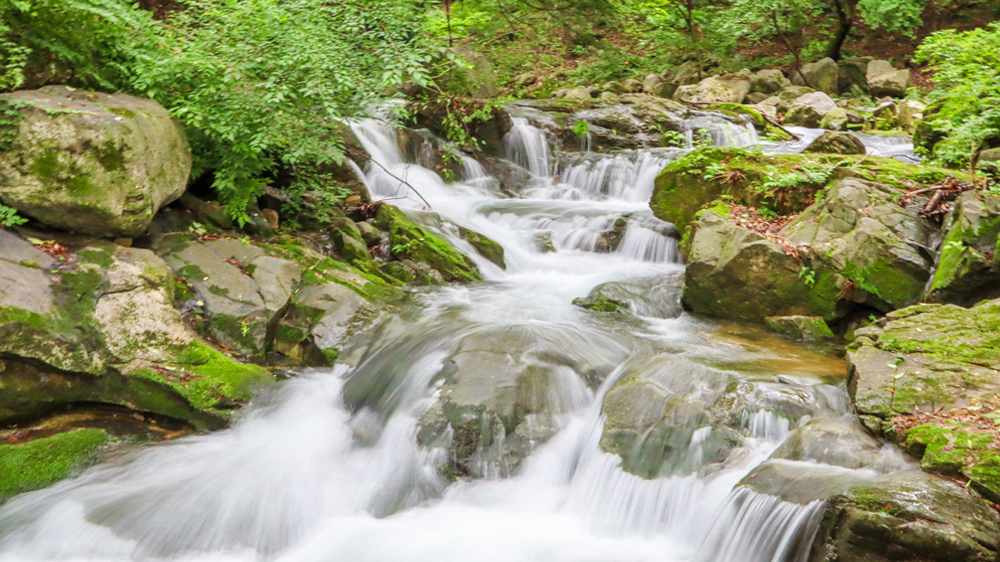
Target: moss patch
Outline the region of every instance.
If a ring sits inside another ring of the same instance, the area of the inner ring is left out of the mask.
[[[0,504],[18,494],[46,487],[73,474],[95,461],[103,447],[109,440],[108,434],[99,429],[82,429],[15,445],[0,445]]]
[[[481,280],[481,275],[473,262],[466,256],[454,248],[445,240],[414,223],[399,209],[382,203],[377,211],[376,226],[389,232],[390,252],[397,258],[427,264],[440,273],[446,281],[464,283]]]

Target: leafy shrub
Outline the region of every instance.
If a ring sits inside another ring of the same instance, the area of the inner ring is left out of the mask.
[[[330,2],[323,0],[187,0],[187,9],[174,13],[165,26],[158,26],[157,48],[138,62],[133,87],[163,104],[186,125],[195,151],[194,175],[210,170],[214,171],[214,186],[228,211],[241,220],[248,202],[261,193],[268,174],[280,166],[306,167],[343,162],[344,155],[342,118],[362,114],[392,86],[408,79],[417,84],[427,84],[425,65],[432,57],[417,32],[424,13],[421,0],[367,0],[363,2]]]

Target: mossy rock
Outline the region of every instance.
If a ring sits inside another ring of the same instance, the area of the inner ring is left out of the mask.
[[[783,215],[801,211],[813,203],[817,192],[845,176],[867,179],[907,192],[917,186],[937,183],[955,172],[939,167],[906,164],[893,159],[859,155],[830,155],[812,154],[764,155],[728,147],[707,147],[695,150],[668,165],[656,179],[650,205],[656,217],[674,224],[678,231],[683,233],[693,220],[696,212],[724,196],[734,203],[757,208],[766,208]]]
[[[1000,196],[971,191],[962,194],[955,202],[954,210],[948,220],[947,233],[942,243],[934,275],[925,299],[931,302],[949,302],[965,305],[970,305],[984,299],[1000,297],[1000,269],[997,265],[996,249],[1000,243]]]
[[[787,336],[793,339],[819,341],[833,339],[834,335],[830,328],[822,318],[818,317],[794,316],[786,316],[782,317],[765,317],[765,323],[771,331]]]
[[[992,411],[1000,399],[1000,383],[996,375],[1000,370],[1000,298],[968,308],[953,305],[923,304],[890,313],[883,327],[873,326],[855,331],[857,339],[848,354],[852,369],[849,388],[859,414],[882,419],[881,427],[888,437],[901,443],[919,457],[924,468],[968,479],[973,487],[993,501],[1000,501],[1000,443],[994,441]]]
[[[504,259],[504,250],[502,246],[496,242],[482,234],[471,230],[459,227],[459,232],[462,239],[472,245],[478,253],[501,269],[506,270],[506,265]]]
[[[94,463],[110,439],[109,435],[101,429],[80,429],[18,444],[0,444],[0,505],[15,495],[49,486],[81,470]]]
[[[428,265],[441,274],[445,280],[451,282],[466,283],[481,280],[481,275],[474,263],[445,240],[413,222],[398,208],[383,203],[379,206],[376,216],[376,226],[389,233],[390,250],[393,256],[401,260],[410,260]]]
[[[47,86],[41,89],[2,94],[3,99],[16,103],[22,116],[18,125],[18,134],[0,154],[0,201],[26,215],[56,228],[106,237],[139,235],[145,230],[160,207],[178,198],[184,192],[191,167],[191,155],[185,133],[164,108],[152,100],[121,94],[112,95],[74,90],[60,86]]]

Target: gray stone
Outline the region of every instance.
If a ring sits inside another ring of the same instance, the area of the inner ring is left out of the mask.
[[[923,119],[923,113],[926,109],[926,105],[916,100],[904,100],[900,102],[897,110],[896,119],[898,125],[911,130],[917,123]]]
[[[833,59],[828,57],[814,63],[804,65],[800,70],[792,73],[792,83],[801,86],[808,86],[830,95],[837,95],[839,90],[838,85],[838,81],[840,69],[837,63]]]
[[[838,108],[835,103],[827,94],[820,92],[811,92],[803,95],[795,99],[790,105],[783,122],[788,125],[795,125],[815,128],[819,125],[824,116]]]
[[[889,62],[882,60],[873,60],[867,66],[867,80],[870,92],[874,96],[888,96],[899,98],[905,97],[908,89],[911,85],[911,78],[909,69],[896,70]]]
[[[17,134],[9,149],[0,151],[0,173],[5,179],[0,186],[0,201],[26,215],[56,228],[107,237],[139,235],[144,231],[160,207],[178,198],[185,190],[191,165],[191,155],[184,132],[163,107],[151,100],[120,94],[111,95],[72,89],[60,86],[47,86],[39,90],[23,90],[1,96],[8,99],[24,102]]]
[[[777,69],[765,69],[753,74],[750,79],[750,93],[773,94],[778,92],[785,87],[792,84],[785,76],[783,72]]]
[[[814,153],[843,154],[854,155],[866,153],[866,148],[862,141],[855,136],[848,133],[836,131],[826,131],[803,150],[803,152]]]
[[[845,131],[850,120],[848,113],[845,109],[838,107],[825,115],[819,124],[820,128],[835,131]]]
[[[713,76],[705,79],[694,85],[679,86],[673,96],[673,100],[698,103],[742,103],[750,89],[750,75],[745,73],[735,73],[719,76]]]

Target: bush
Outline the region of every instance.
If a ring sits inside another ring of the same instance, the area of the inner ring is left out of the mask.
[[[391,87],[408,79],[420,85],[428,82],[424,65],[431,58],[417,30],[424,15],[421,0],[368,0],[364,2],[328,2],[324,0],[187,0],[187,9],[175,13],[158,31],[156,52],[139,60],[132,87],[164,104],[187,127],[195,154],[193,176],[212,169],[219,198],[234,217],[242,220],[247,203],[262,193],[267,174],[280,166],[309,168],[344,161],[343,118],[362,114],[385,96]]]
[[[918,139],[936,159],[952,165],[967,165],[979,150],[1000,144],[1000,25],[993,23],[990,27],[963,32],[947,30],[936,33],[927,38],[917,51],[917,59],[928,63],[935,72],[936,89],[931,93],[934,99],[924,123],[918,127]]]

